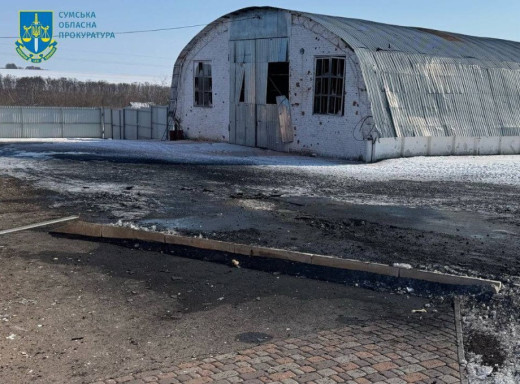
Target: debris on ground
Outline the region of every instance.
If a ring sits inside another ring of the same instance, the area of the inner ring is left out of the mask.
[[[405,263],[393,263],[393,267],[407,269],[412,269],[412,265]]]
[[[403,268],[411,268],[499,280],[504,283],[504,289],[494,297],[470,296],[461,300],[464,336],[467,341],[473,331],[494,336],[506,357],[498,366],[485,361],[497,354],[476,343],[465,343],[468,363],[493,368],[493,372],[484,379],[485,383],[520,383],[520,304],[519,216],[520,156],[492,156],[418,157],[387,160],[374,164],[366,164],[318,158],[306,158],[223,144],[194,143],[182,146],[159,142],[57,140],[49,143],[7,144],[0,147],[3,173],[30,182],[51,197],[45,207],[75,213],[82,210],[87,218],[112,223],[119,220],[132,227],[207,238],[371,261]],[[407,298],[417,294],[404,287],[397,292]],[[92,160],[109,166],[92,168]],[[61,256],[51,264],[58,265],[64,260]],[[150,163],[150,159],[161,160],[160,164]],[[488,369],[484,368],[478,372],[481,377]],[[132,270],[124,276],[139,274]],[[176,183],[172,194],[172,179]]]

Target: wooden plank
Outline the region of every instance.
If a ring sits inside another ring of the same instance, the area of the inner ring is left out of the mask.
[[[294,132],[291,120],[290,109],[290,104],[288,99],[284,96],[277,96],[276,98],[278,109],[279,124],[281,140],[282,143],[291,143],[294,139]]]

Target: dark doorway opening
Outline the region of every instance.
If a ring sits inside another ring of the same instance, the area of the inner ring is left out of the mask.
[[[242,79],[241,89],[239,98],[239,102],[245,102],[245,76],[243,76]]]
[[[266,104],[276,104],[276,96],[285,96],[289,100],[289,62],[269,62],[268,65],[268,78],[267,85]]]

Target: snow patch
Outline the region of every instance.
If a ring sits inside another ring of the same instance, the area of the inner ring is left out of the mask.
[[[6,155],[6,150],[17,151],[21,154],[12,156],[24,157],[23,152],[28,152],[33,157],[63,154],[74,154],[92,155],[110,158],[129,157],[138,160],[156,160],[175,163],[225,165],[244,165],[273,168],[280,171],[303,172],[311,175],[328,176],[336,178],[350,178],[362,181],[385,181],[394,180],[464,182],[487,183],[520,186],[520,155],[430,157],[419,157],[392,159],[370,164],[322,158],[314,158],[234,145],[225,143],[141,141],[92,139],[88,140],[66,139],[36,140],[4,139],[0,142],[14,144],[0,149],[0,154]],[[30,152],[27,148],[17,148],[16,143],[32,143]],[[47,154],[38,155],[39,151]]]

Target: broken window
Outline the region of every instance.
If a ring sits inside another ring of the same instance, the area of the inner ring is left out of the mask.
[[[289,99],[289,62],[269,62],[268,65],[268,77],[267,81],[266,104],[276,104],[276,96],[284,96]]]
[[[313,112],[316,114],[324,114],[343,115],[344,93],[344,81],[345,59],[340,57],[320,57],[316,59],[315,76],[314,103]]]
[[[212,81],[211,64],[208,62],[195,62],[194,71],[194,105],[202,107],[212,107]]]
[[[243,76],[242,79],[241,89],[240,91],[239,102],[245,102],[245,76]]]

